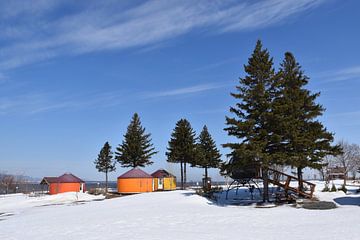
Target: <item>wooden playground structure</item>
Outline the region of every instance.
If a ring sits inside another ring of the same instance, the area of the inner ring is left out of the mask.
[[[267,169],[268,177],[268,182],[282,189],[283,191],[278,193],[276,197],[277,201],[281,201],[294,200],[294,198],[301,197],[311,199],[315,190],[316,185],[310,182],[302,180],[303,189],[290,184],[296,182],[297,184],[300,180],[296,177],[274,169],[269,168]],[[231,189],[236,189],[236,195],[238,190],[241,186],[248,186],[251,194],[251,198],[253,199],[253,193],[256,188],[261,194],[261,190],[255,180],[259,179],[263,179],[261,168],[257,166],[246,166],[246,167],[239,169],[234,170],[230,173],[230,177],[234,180],[229,186],[226,193],[226,199],[228,199],[228,194]]]

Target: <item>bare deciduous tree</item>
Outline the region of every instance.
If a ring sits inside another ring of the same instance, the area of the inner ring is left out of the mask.
[[[325,156],[322,163],[323,163],[322,167],[319,169],[318,170],[320,174],[321,180],[326,181],[330,180],[329,179],[329,169],[335,167],[336,163],[334,156],[326,155],[328,156]]]
[[[0,177],[0,184],[5,187],[6,194],[8,194],[10,189],[14,186],[15,178],[13,175],[5,174],[1,174]]]
[[[340,147],[341,146],[343,153],[335,157],[335,160],[336,164],[344,168],[345,172],[344,181],[344,185],[346,185],[346,181],[347,179],[348,173],[351,173],[360,167],[360,146],[357,144],[351,144],[343,140],[342,139],[339,143]]]

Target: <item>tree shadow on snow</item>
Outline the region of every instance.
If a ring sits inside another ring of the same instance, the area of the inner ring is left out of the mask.
[[[360,206],[360,196],[356,197],[343,197],[335,198],[334,200],[337,204],[341,205],[345,205]]]
[[[182,195],[186,196],[190,196],[197,195],[197,193],[195,192],[185,192],[187,193],[182,193]]]
[[[0,213],[0,221],[3,221],[7,219],[7,217],[13,216],[15,214],[11,213]]]

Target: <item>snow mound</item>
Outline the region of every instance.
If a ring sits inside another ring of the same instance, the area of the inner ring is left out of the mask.
[[[104,196],[100,195],[97,196],[88,194],[86,193],[69,192],[53,195],[45,195],[33,196],[25,194],[14,194],[4,195],[0,196],[0,212],[18,212],[29,208],[36,207],[53,205],[70,204],[70,203],[83,202],[104,199]]]

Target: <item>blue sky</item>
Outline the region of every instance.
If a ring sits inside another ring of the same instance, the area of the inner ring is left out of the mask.
[[[321,119],[329,130],[335,133],[336,140],[344,139],[352,143],[360,143],[360,95],[360,62],[358,56],[360,49],[359,13],[360,1],[318,0],[218,1],[96,1],[39,1],[0,1],[0,171],[28,175],[36,177],[60,175],[64,172],[71,172],[87,180],[99,180],[104,176],[96,171],[93,162],[105,141],[109,141],[113,147],[119,144],[134,112],[138,112],[144,126],[151,133],[155,147],[159,152],[153,159],[155,164],[145,169],[150,172],[160,167],[168,169],[178,174],[178,167],[165,162],[165,153],[168,140],[177,120],[187,118],[197,132],[206,124],[222,152],[227,153],[219,145],[231,140],[223,130],[228,108],[235,102],[229,94],[238,82],[238,77],[244,76],[243,67],[251,53],[257,39],[261,39],[274,58],[276,68],[286,51],[292,51],[310,79],[309,89],[321,92],[320,102],[327,110]],[[196,180],[200,178],[202,170],[189,169],[189,180]],[[119,167],[111,176],[113,180],[126,170]],[[212,171],[213,177],[217,178],[216,171]]]

